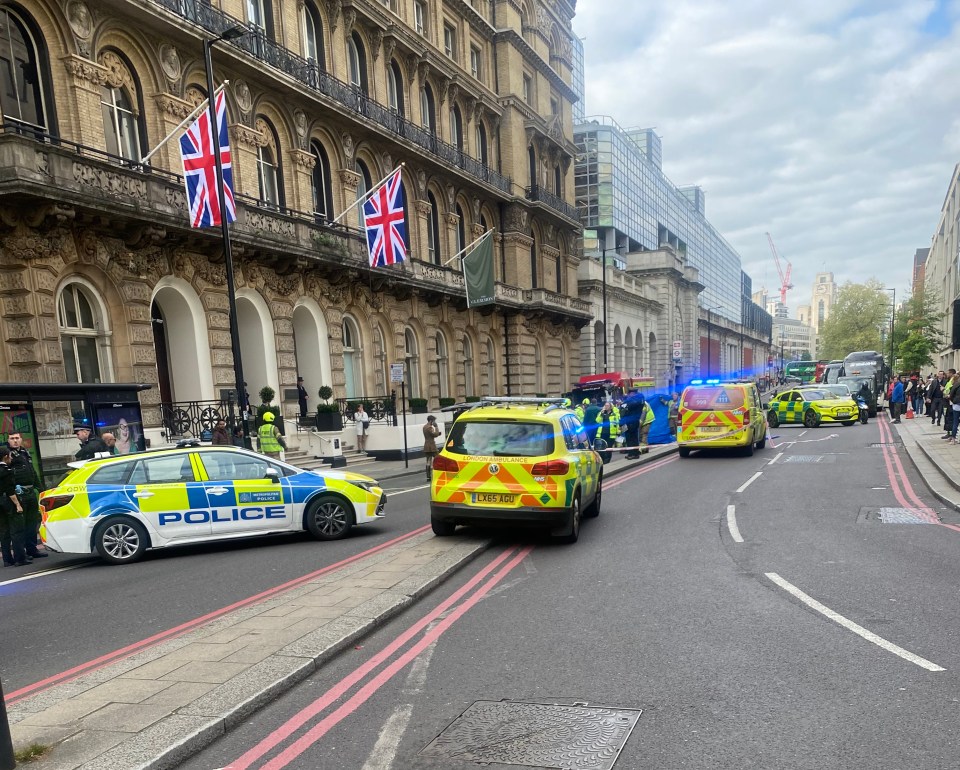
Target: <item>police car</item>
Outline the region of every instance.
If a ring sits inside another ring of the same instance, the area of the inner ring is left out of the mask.
[[[582,519],[599,515],[602,495],[603,463],[596,450],[607,447],[599,438],[593,446],[578,417],[564,405],[567,400],[526,397],[487,397],[457,418],[433,462],[431,484],[431,525],[437,536],[453,535],[457,525],[493,523],[545,527],[566,543],[577,541]]]
[[[343,538],[354,524],[371,523],[384,516],[386,496],[375,480],[356,473],[332,471],[306,471],[246,450],[227,446],[205,447],[195,446],[69,464],[76,468],[56,487],[42,493],[39,499],[44,523],[42,533],[48,549],[63,553],[98,554],[107,562],[118,564],[135,562],[147,549],[304,530],[320,541]]]

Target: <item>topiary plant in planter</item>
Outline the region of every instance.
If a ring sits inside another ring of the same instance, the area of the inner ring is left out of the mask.
[[[439,400],[439,405],[441,409],[444,407],[451,406],[456,403],[456,399],[451,397],[440,397]]]
[[[419,398],[410,398],[409,403],[412,414],[425,414],[427,411],[427,399]]]
[[[316,424],[316,430],[330,432],[335,431],[339,431],[343,429],[343,422],[339,404],[329,402],[333,395],[333,391],[331,387],[324,385],[319,389],[318,394],[324,403],[317,405]]]

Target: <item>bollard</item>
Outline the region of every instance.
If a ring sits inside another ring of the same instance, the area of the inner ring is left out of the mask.
[[[16,766],[12,738],[8,721],[2,685],[0,681],[0,770],[13,770]]]

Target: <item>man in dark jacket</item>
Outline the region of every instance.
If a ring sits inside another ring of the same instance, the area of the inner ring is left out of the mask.
[[[10,459],[10,449],[3,445],[0,449],[0,550],[4,566],[25,566],[33,562],[25,553],[25,527],[23,509],[19,498],[16,493],[16,483],[13,471],[9,465]]]
[[[599,428],[598,419],[602,408],[592,400],[589,404],[585,406],[584,411],[583,424],[586,431],[592,444],[596,437]]]
[[[74,432],[80,444],[80,448],[75,455],[75,460],[86,460],[93,459],[99,453],[108,453],[109,449],[105,443],[97,436],[93,435],[89,426],[82,424],[78,424],[74,426]]]
[[[931,379],[927,386],[925,398],[929,400],[928,414],[931,419],[931,424],[940,424],[943,411],[943,390],[944,372],[940,371],[935,377]]]
[[[904,412],[906,403],[905,396],[904,377],[901,376],[895,380],[889,399],[891,414],[894,423],[901,423],[900,415]]]
[[[18,430],[8,434],[7,445],[10,450],[9,465],[13,472],[16,485],[20,488],[19,498],[23,511],[25,531],[25,549],[28,558],[43,558],[49,555],[45,552],[38,551],[39,531],[42,522],[39,507],[39,494],[43,488],[33,463],[31,454],[23,445],[23,436]]]

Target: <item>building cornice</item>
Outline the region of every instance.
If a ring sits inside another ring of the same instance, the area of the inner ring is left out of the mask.
[[[521,34],[511,29],[501,29],[496,31],[495,39],[496,43],[503,42],[511,44],[523,55],[525,60],[533,65],[544,77],[548,79],[556,90],[571,103],[578,102],[578,97],[571,87],[562,78],[524,39]]]

